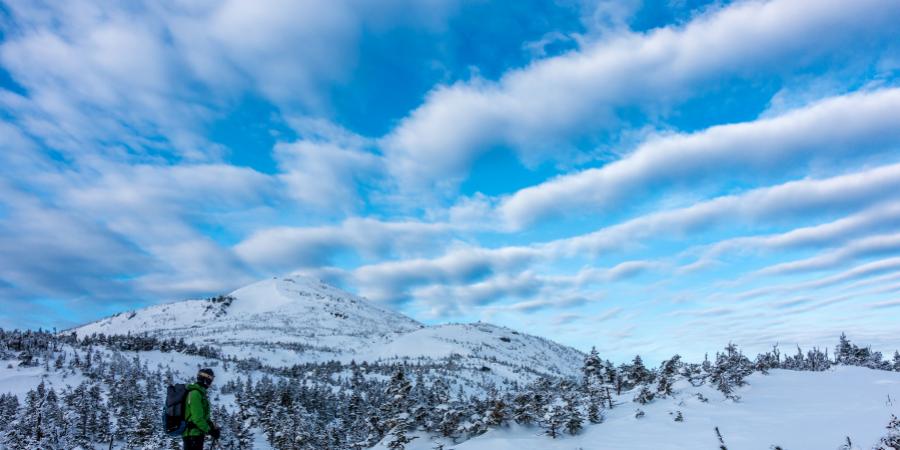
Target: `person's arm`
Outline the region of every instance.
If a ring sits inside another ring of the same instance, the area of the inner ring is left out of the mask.
[[[188,393],[187,406],[189,410],[189,417],[194,426],[200,430],[205,434],[209,433],[210,429],[210,425],[206,418],[202,403],[202,394],[196,390],[192,390]]]

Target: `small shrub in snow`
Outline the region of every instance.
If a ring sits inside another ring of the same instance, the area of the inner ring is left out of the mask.
[[[715,433],[719,442],[720,445],[719,450],[728,450],[723,437],[718,427],[715,427]]]
[[[844,444],[843,444],[836,450],[853,450],[855,449],[849,436],[847,436]]]
[[[651,402],[655,399],[655,394],[646,386],[642,386],[638,394],[637,394],[633,400],[641,404],[646,404]]]
[[[888,431],[887,435],[884,436],[874,448],[874,450],[900,450],[900,419],[893,415],[887,427]]]

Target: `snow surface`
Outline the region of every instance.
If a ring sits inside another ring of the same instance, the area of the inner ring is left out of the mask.
[[[626,402],[607,412],[606,422],[596,425],[588,425],[580,435],[563,437],[555,440],[539,435],[539,429],[515,426],[491,432],[458,445],[420,435],[406,450],[429,450],[442,442],[447,450],[655,450],[718,449],[718,443],[713,427],[719,427],[729,450],[768,450],[777,445],[786,450],[835,450],[850,436],[856,449],[870,449],[885,432],[885,428],[892,414],[900,415],[900,373],[843,366],[825,372],[801,372],[774,369],[769,375],[755,374],[746,379],[750,384],[738,390],[742,400],[736,403],[723,398],[722,394],[708,386],[696,388],[682,382],[675,398],[657,400],[645,406],[630,402],[635,393],[623,393],[619,401]],[[675,411],[682,411],[684,422],[673,421]],[[639,408],[645,412],[645,417],[635,419],[635,411]],[[695,397],[699,392],[709,400],[705,403]]]
[[[330,336],[368,336],[407,332],[423,327],[419,323],[403,315],[380,307],[362,298],[315,280],[296,276],[285,278],[274,278],[261,281],[237,290],[227,296],[235,299],[230,305],[207,300],[192,300],[155,306],[127,313],[123,313],[74,329],[80,337],[94,333],[117,334],[149,333],[161,336],[184,337],[198,343],[208,342],[221,343],[223,339],[234,338],[243,341],[268,342],[274,339],[284,339],[288,342],[303,342],[295,338],[312,338]]]
[[[478,379],[492,378],[496,382],[512,379],[529,380],[538,374],[555,375],[576,375],[585,356],[577,350],[544,339],[488,324],[452,324],[427,327],[404,315],[381,307],[369,301],[316,280],[298,276],[263,280],[228,294],[234,301],[192,300],[156,306],[117,315],[72,330],[81,337],[94,333],[115,334],[148,334],[218,347],[226,354],[242,358],[253,357],[270,366],[283,367],[305,362],[395,361],[401,359],[453,362],[459,367],[478,374]]]
[[[0,360],[0,394],[15,394],[20,400],[25,398],[28,391],[33,389],[43,380],[48,388],[53,388],[60,391],[67,386],[75,386],[81,383],[85,378],[80,374],[64,374],[60,372],[45,372],[44,367],[18,367],[18,360]]]
[[[486,382],[529,381],[539,374],[577,376],[585,355],[552,341],[484,323],[446,325],[426,327],[409,318],[317,281],[293,277],[266,280],[232,292],[233,302],[195,300],[157,306],[114,316],[74,330],[78,335],[142,333],[212,345],[243,360],[251,356],[276,367],[311,361],[394,361],[429,362],[451,371],[462,386],[484,386]],[[849,435],[858,449],[869,449],[882,436],[891,414],[900,414],[900,373],[841,366],[825,372],[771,371],[769,375],[753,374],[747,380],[750,384],[738,390],[739,402],[728,400],[710,386],[693,387],[685,381],[678,382],[676,396],[641,405],[631,402],[636,392],[624,392],[601,425],[587,425],[583,433],[554,440],[539,434],[539,429],[510,426],[458,444],[422,435],[406,448],[410,450],[430,450],[442,442],[447,450],[620,450],[718,449],[714,428],[719,426],[729,450],[773,449],[776,444],[786,450],[833,450]],[[56,386],[78,383],[75,378],[63,379],[59,373],[44,374],[41,368],[0,368],[0,391],[22,395],[43,377]],[[151,366],[169,366],[183,376],[191,376],[200,365],[214,365],[222,383],[238,374],[202,357],[160,352],[142,352],[138,355]],[[222,405],[234,402],[230,396],[221,396]],[[682,423],[673,420],[679,410],[685,417]],[[646,414],[640,418],[634,417],[638,407]],[[259,448],[269,448],[258,435]]]

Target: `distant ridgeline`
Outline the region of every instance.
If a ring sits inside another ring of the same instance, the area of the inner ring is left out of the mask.
[[[220,375],[213,399],[215,420],[223,429],[220,449],[251,449],[256,435],[263,434],[274,449],[364,449],[380,443],[401,450],[418,433],[427,433],[459,442],[512,423],[533,427],[552,439],[564,434],[578,434],[587,424],[603,422],[606,411],[629,403],[646,404],[672,395],[676,382],[712,386],[733,401],[741,400],[735,393],[751,373],[773,370],[824,371],[835,365],[853,365],[888,371],[900,371],[900,353],[895,352],[891,361],[886,361],[879,352],[854,345],[842,334],[833,357],[818,348],[784,357],[777,347],[750,359],[731,343],[711,360],[689,364],[676,355],[654,368],[645,366],[640,357],[616,366],[593,351],[586,357],[579,377],[542,377],[530,383],[463,385],[456,380],[452,364],[403,362],[385,363],[308,363],[287,367],[271,367],[251,358],[224,357],[215,348],[144,336],[77,336],[39,331],[0,331],[0,373],[32,373],[34,384],[21,390],[24,396],[0,392],[0,449],[54,449],[93,448],[98,444],[115,444],[117,448],[148,449],[178,448],[177,441],[165,436],[160,428],[159,414],[165,385],[191,376],[166,364],[177,355],[195,365],[214,366]],[[882,448],[900,440],[900,421],[894,420]]]

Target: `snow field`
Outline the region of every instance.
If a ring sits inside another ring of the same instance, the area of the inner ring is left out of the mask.
[[[773,369],[769,375],[753,374],[747,380],[749,384],[736,392],[743,398],[737,403],[724,399],[721,393],[707,386],[696,388],[684,382],[677,383],[679,391],[675,398],[658,399],[646,406],[630,402],[635,392],[625,393],[618,400],[624,403],[607,412],[605,423],[586,426],[582,434],[553,439],[538,434],[541,430],[516,426],[495,430],[460,444],[454,444],[421,436],[408,446],[406,450],[432,450],[439,441],[449,450],[714,450],[719,446],[713,427],[719,427],[729,450],[770,450],[775,444],[786,450],[835,450],[848,435],[859,449],[870,449],[884,433],[891,414],[900,415],[900,373],[874,370],[858,367],[840,366],[825,372],[800,372]],[[675,411],[682,411],[684,422],[674,422]],[[637,408],[645,412],[643,418],[635,418]],[[709,402],[698,400],[695,393],[701,393]]]

